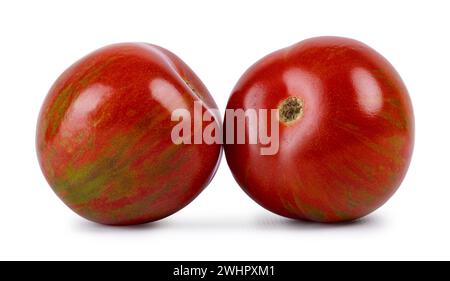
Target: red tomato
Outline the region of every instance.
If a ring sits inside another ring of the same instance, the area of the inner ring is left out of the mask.
[[[90,220],[105,224],[121,225],[142,223],[161,219],[181,209],[197,196],[211,180],[217,168],[221,152],[221,144],[173,144],[170,132],[177,123],[171,120],[171,112],[176,109],[184,109],[193,115],[194,101],[201,102],[201,112],[211,111],[217,107],[205,86],[188,66],[172,53],[160,47],[142,43],[125,43],[105,47],[92,53],[75,63],[59,77],[51,89],[42,107],[38,121],[36,145],[40,165],[47,180],[57,195],[78,214]],[[212,120],[220,129],[221,123],[213,114]]]
[[[319,37],[306,40],[266,56],[251,67],[241,78],[235,87],[228,102],[225,123],[225,127],[235,134],[231,138],[228,131],[225,147],[226,159],[236,180],[246,193],[258,203],[269,210],[285,217],[323,222],[334,222],[352,220],[368,214],[379,207],[390,198],[399,186],[407,171],[413,150],[414,132],[413,111],[407,90],[400,77],[388,61],[371,48],[356,40],[334,37]],[[274,118],[269,116],[266,122],[259,123],[258,132],[269,130],[273,123],[272,134],[278,129],[279,141],[276,153],[260,153],[270,145],[261,140],[261,133],[254,144],[249,143],[248,139],[256,125],[248,120],[244,128],[247,141],[243,144],[237,144],[238,126],[228,127],[234,117],[229,117],[231,110],[242,109],[246,112],[255,109],[279,109]]]

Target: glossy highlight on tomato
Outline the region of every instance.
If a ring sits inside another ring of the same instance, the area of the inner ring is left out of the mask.
[[[85,218],[102,224],[121,225],[137,224],[158,220],[172,214],[185,206],[195,198],[211,180],[217,168],[221,153],[221,144],[173,144],[170,132],[176,123],[170,119],[172,111],[181,108],[191,113],[194,109],[194,102],[201,102],[203,112],[217,109],[215,102],[202,82],[184,62],[172,53],[158,46],[142,43],[122,43],[104,47],[84,57],[69,68],[59,77],[50,90],[41,109],[37,127],[36,146],[40,166],[49,184],[66,205]],[[220,129],[219,117],[213,114],[212,120]]]
[[[319,37],[306,40],[268,55],[256,63],[240,78],[228,101],[225,122],[226,128],[228,110],[279,109],[278,119],[274,121],[279,123],[279,148],[277,153],[272,155],[261,155],[260,148],[266,146],[260,143],[231,144],[230,139],[225,142],[226,159],[237,182],[247,194],[263,207],[285,217],[322,222],[335,222],[353,220],[369,214],[387,201],[399,187],[407,171],[413,151],[414,135],[414,121],[412,105],[406,88],[399,75],[387,60],[368,46],[355,40],[337,37]],[[245,131],[248,136],[250,127],[246,122]],[[269,127],[270,118],[265,126]]]

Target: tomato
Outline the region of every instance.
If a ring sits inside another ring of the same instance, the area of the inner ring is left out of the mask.
[[[414,134],[414,122],[412,105],[406,88],[399,75],[388,61],[367,45],[351,39],[335,37],[319,37],[306,40],[268,55],[255,64],[240,78],[228,101],[224,125],[227,130],[225,149],[226,159],[237,182],[248,195],[265,208],[277,214],[291,218],[325,222],[335,222],[353,220],[366,215],[378,208],[390,198],[400,185],[407,171],[413,150]],[[238,110],[243,110],[247,117],[243,131],[246,141],[237,141],[238,125],[228,126],[237,122],[235,116],[229,115]],[[251,110],[274,109],[276,113],[251,124],[247,114]],[[262,132],[267,131],[278,134],[278,138],[272,137],[272,153],[263,152],[269,145]],[[256,142],[248,141],[256,125],[260,134]]]
[[[58,196],[74,211],[87,219],[104,224],[123,225],[143,223],[161,219],[181,209],[197,196],[211,180],[217,168],[221,153],[221,145],[216,143],[184,144],[173,143],[171,134],[176,122],[172,121],[172,112],[179,108],[193,114],[195,101],[200,103],[201,112],[211,112],[211,121],[204,124],[214,123],[220,130],[221,122],[213,111],[218,108],[205,86],[188,66],[174,54],[158,46],[142,43],[122,43],[102,48],[84,57],[69,68],[59,77],[50,90],[41,109],[37,127],[36,147],[41,168],[48,182]]]

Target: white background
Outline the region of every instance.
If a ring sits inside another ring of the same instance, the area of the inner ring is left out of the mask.
[[[450,4],[446,1],[265,1],[69,1],[0,1],[0,259],[182,259],[257,260],[314,259],[450,259],[450,186],[448,178],[450,165],[450,91]],[[34,140],[37,115],[46,93],[59,74],[75,61],[91,51],[108,44],[126,41],[142,41],[160,45],[174,52],[190,65],[208,87],[223,112],[231,89],[244,71],[259,58],[273,51],[309,37],[321,35],[335,35],[355,38],[371,46],[388,58],[402,76],[410,92],[416,114],[416,146],[410,170],[400,189],[388,203],[371,215],[354,223],[342,225],[326,225],[292,221],[272,214],[260,207],[244,194],[233,179],[224,158],[215,179],[196,200],[175,215],[159,222],[133,227],[106,227],[89,222],[71,212],[53,193],[41,174],[35,154]]]

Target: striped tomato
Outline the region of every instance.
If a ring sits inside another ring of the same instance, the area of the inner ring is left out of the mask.
[[[217,168],[221,152],[221,145],[215,143],[175,144],[171,136],[173,127],[178,123],[171,119],[173,110],[182,109],[193,115],[194,103],[200,104],[202,112],[211,112],[211,121],[197,120],[188,123],[197,128],[213,123],[220,130],[219,117],[212,112],[218,108],[205,86],[188,66],[172,53],[160,47],[142,43],[124,43],[105,47],[90,54],[75,63],[60,76],[49,91],[41,110],[38,122],[36,142],[38,158],[43,172],[48,182],[58,196],[72,209],[81,216],[99,223],[117,225],[137,224],[161,219],[181,209],[197,196],[211,180]]]
[[[226,159],[237,182],[255,201],[269,210],[286,217],[325,222],[333,222],[351,220],[364,216],[382,205],[396,190],[404,178],[409,165],[413,149],[414,127],[413,110],[407,90],[400,77],[388,61],[372,49],[356,40],[333,37],[320,37],[307,40],[271,54],[257,62],[243,75],[235,87],[228,102],[225,121],[227,131],[225,147]],[[242,134],[236,130],[240,126],[228,126],[236,120],[229,116],[240,109],[246,113],[247,123]],[[232,138],[237,135],[254,136],[258,133],[265,137],[268,131],[272,132],[271,138],[254,138],[255,142],[239,142]],[[249,116],[260,117],[256,114],[268,109],[277,109],[276,115],[270,115],[251,123]],[[229,127],[234,134],[230,139]]]

